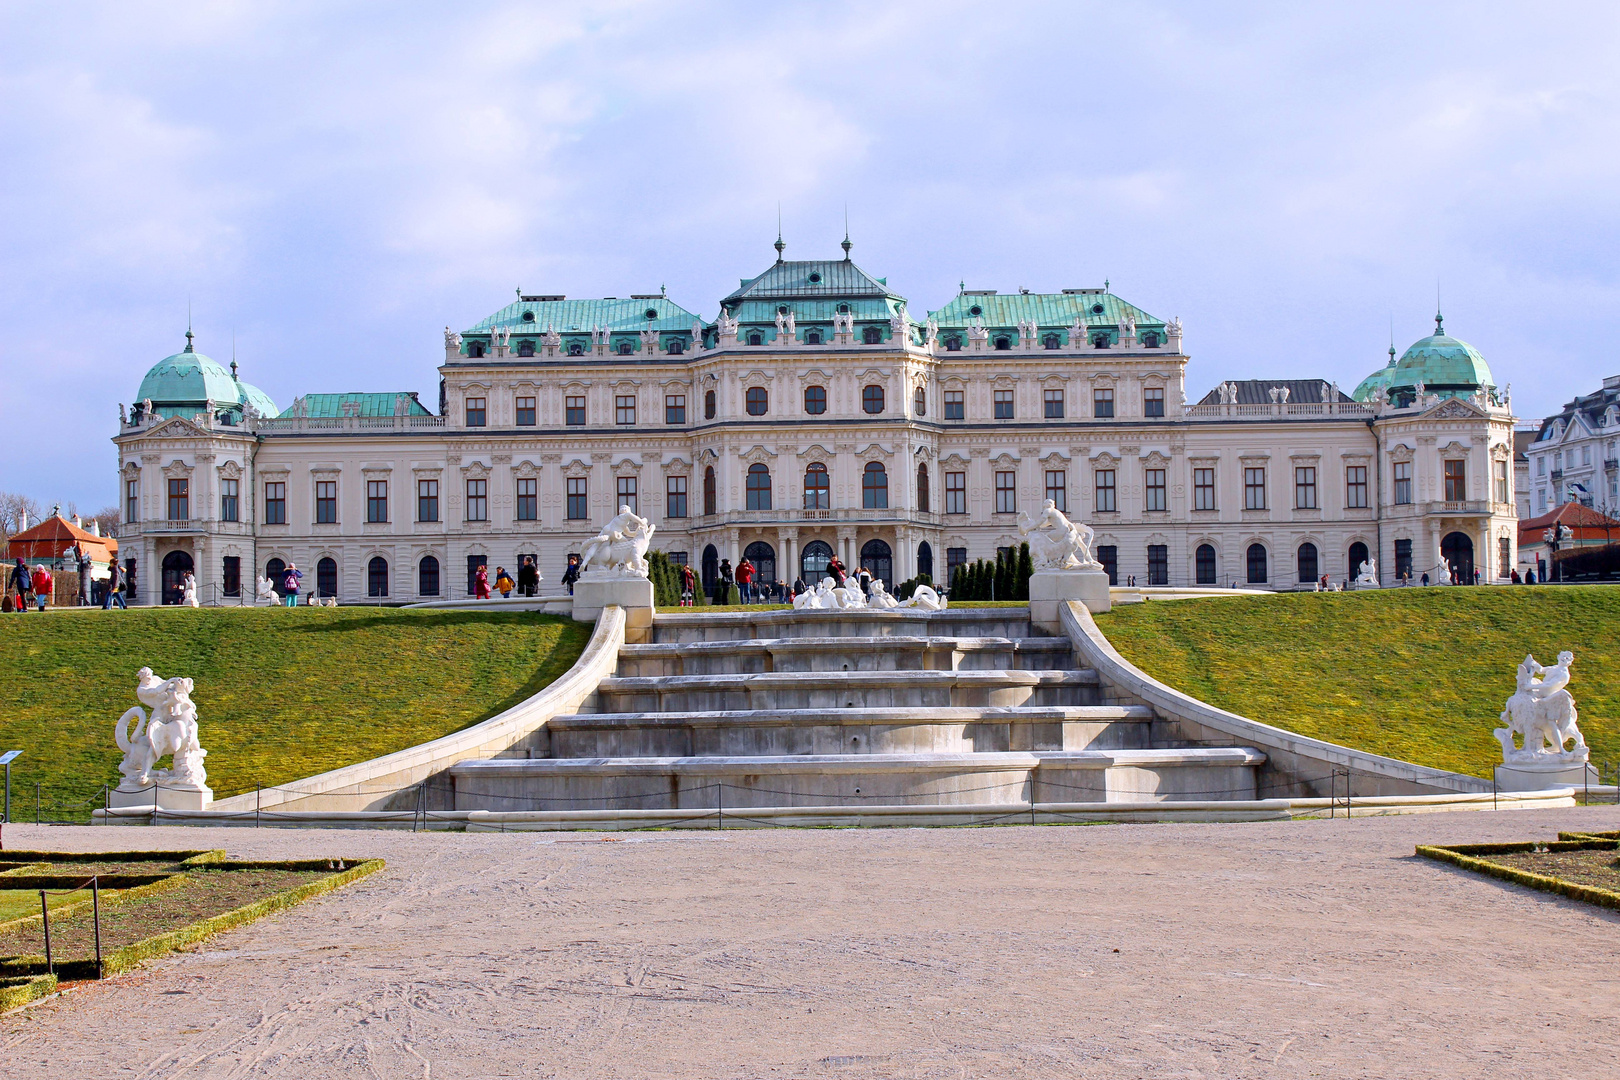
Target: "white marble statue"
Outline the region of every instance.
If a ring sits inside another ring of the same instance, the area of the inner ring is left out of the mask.
[[[891,609],[899,607],[901,602],[888,592],[881,578],[874,578],[871,587],[871,594],[867,599],[868,606],[877,609]]]
[[[1568,690],[1573,654],[1563,650],[1553,666],[1543,667],[1530,654],[1517,668],[1515,693],[1508,699],[1499,719],[1507,725],[1492,732],[1502,745],[1504,764],[1555,763],[1579,764],[1588,761],[1589,751],[1577,724],[1577,708]],[[1523,747],[1514,747],[1514,734],[1522,735]],[[1572,740],[1572,748],[1566,751],[1563,745]]]
[[[938,325],[936,320],[931,314],[925,324],[925,343],[927,348],[933,348],[937,342],[938,336]]]
[[[730,337],[734,338],[738,332],[739,322],[730,313],[722,309],[717,318],[717,331],[721,338]]]
[[[1020,512],[1018,522],[1020,532],[1028,540],[1034,570],[1063,570],[1102,567],[1092,556],[1091,545],[1094,535],[1089,526],[1071,521],[1055,507],[1053,500],[1046,499],[1039,517],[1032,517],[1026,512]]]
[[[785,316],[784,323],[784,327],[787,338],[791,341],[796,337],[796,316],[794,311],[790,307]]]
[[[903,609],[910,608],[931,611],[946,610],[947,602],[938,592],[928,585],[918,585],[911,597],[895,606]]]
[[[829,589],[829,607],[840,610],[860,609],[867,607],[866,599],[855,576],[851,575],[845,579],[843,586]]]
[[[459,354],[462,344],[462,335],[446,326],[444,332],[445,349],[447,355]]]
[[[1369,559],[1358,566],[1358,571],[1354,583],[1357,587],[1376,587],[1380,585],[1378,569],[1376,559]]]
[[[138,673],[137,698],[152,709],[150,716],[138,706],[128,709],[115,724],[116,743],[125,756],[118,767],[124,779],[118,787],[124,791],[140,790],[156,783],[166,788],[206,790],[206,773],[202,763],[207,753],[198,742],[197,710],[190,697],[194,681],[181,677],[160,679],[144,666]],[[173,768],[166,770],[155,769],[159,760],[168,755],[173,755]],[[129,727],[132,719],[136,723],[132,732]]]
[[[703,350],[703,343],[704,333],[702,324],[698,322],[694,322],[692,329],[692,348],[694,352]]]
[[[828,606],[829,600],[821,584],[807,589],[795,596],[793,600],[793,607],[797,610],[822,610]],[[831,579],[824,579],[823,585]]]
[[[256,600],[274,604],[278,602],[278,595],[275,591],[273,582],[262,576],[257,576],[256,581]]]
[[[561,337],[560,332],[556,330],[554,326],[548,324],[546,329],[541,338],[543,345],[548,348],[554,349],[561,346]]]
[[[650,355],[656,352],[659,346],[660,336],[658,331],[649,329],[639,332],[644,354]]]
[[[1137,329],[1137,324],[1134,316],[1127,312],[1120,318],[1120,333],[1122,342],[1130,342],[1135,340]]]
[[[1074,323],[1068,328],[1069,344],[1069,349],[1076,349],[1084,347],[1088,340],[1087,329],[1081,317],[1077,315]]]
[[[968,340],[981,343],[987,341],[989,332],[983,324],[982,318],[976,316],[971,319],[966,329]]]
[[[905,336],[907,329],[907,318],[904,305],[899,305],[891,315],[890,322],[891,333],[895,339],[901,339]]]
[[[646,519],[639,517],[626,505],[620,507],[619,514],[604,526],[598,535],[584,544],[581,550],[580,570],[601,576],[647,578],[650,571],[645,556],[656,527]]]
[[[782,311],[778,311],[774,318],[776,332],[779,339],[785,337],[786,333],[786,313]]]
[[[1170,337],[1178,339],[1183,336],[1183,324],[1178,316],[1174,316],[1167,327],[1167,332]]]
[[[193,572],[189,570],[184,573],[181,584],[181,605],[195,608],[200,607],[197,595],[197,583]]]
[[[495,349],[503,350],[508,349],[511,332],[509,327],[501,326],[491,327],[491,342]]]

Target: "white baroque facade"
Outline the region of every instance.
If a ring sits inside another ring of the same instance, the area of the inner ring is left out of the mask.
[[[462,332],[446,331],[438,414],[407,393],[305,396],[276,416],[261,393],[188,347],[153,368],[116,438],[126,515],[122,553],[137,564],[138,602],[171,601],[182,569],[194,567],[205,603],[253,591],[254,577],[296,562],[305,588],[355,603],[466,596],[472,563],[515,569],[531,553],[551,584],[602,523],[627,504],[657,525],[655,546],[709,573],[748,554],[768,578],[813,580],[829,554],[872,567],[892,584],[924,571],[942,581],[952,567],[1018,544],[1017,511],[1037,511],[1046,497],[1096,531],[1095,551],[1119,583],[1307,588],[1322,574],[1343,582],[1372,554],[1386,586],[1404,573],[1503,579],[1514,561],[1513,415],[1483,367],[1424,383],[1437,355],[1462,344],[1436,331],[1349,396],[1322,379],[1228,382],[1188,405],[1182,330],[1099,288],[1012,294],[966,291],[919,319],[901,297],[848,259],[777,262],[724,299],[715,320],[704,320],[661,296],[592,300],[525,296]]]

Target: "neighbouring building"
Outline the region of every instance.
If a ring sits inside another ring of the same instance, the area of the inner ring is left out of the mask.
[[[445,339],[435,412],[410,392],[304,395],[280,411],[258,390],[188,346],[150,370],[117,434],[126,557],[142,569],[142,603],[173,602],[184,570],[194,568],[205,595],[237,595],[296,561],[308,590],[350,601],[396,602],[467,595],[477,565],[514,567],[533,554],[549,582],[621,504],[656,522],[655,545],[712,581],[722,560],[752,559],[764,580],[818,579],[832,554],[895,583],[921,573],[945,581],[956,566],[1019,543],[1018,518],[1049,500],[1095,529],[1097,554],[1118,582],[1308,588],[1323,575],[1342,582],[1375,555],[1383,582],[1426,573],[1504,581],[1516,560],[1512,413],[1478,351],[1436,329],[1346,395],[1325,379],[1227,381],[1189,404],[1182,324],[1153,316],[1101,286],[1040,293],[963,289],[940,308],[915,316],[899,292],[850,261],[848,240],[836,260],[777,260],[720,301],[717,317],[707,320],[660,294],[594,299],[528,294]]]
[[[1576,502],[1611,515],[1620,514],[1620,452],[1616,445],[1620,435],[1620,375],[1605,378],[1599,391],[1572,399],[1560,412],[1544,419],[1525,451],[1529,461],[1529,491],[1533,492],[1530,511],[1538,517],[1566,502]]]
[[[1574,575],[1561,572],[1555,574],[1553,550],[1556,540],[1558,553],[1557,562],[1562,565],[1583,549],[1588,557],[1582,562],[1592,564],[1592,549],[1608,549],[1620,543],[1620,520],[1578,502],[1561,503],[1547,513],[1520,522],[1518,566],[1521,574],[1534,568],[1539,581],[1563,579]],[[1582,576],[1594,576],[1594,569],[1583,565]]]

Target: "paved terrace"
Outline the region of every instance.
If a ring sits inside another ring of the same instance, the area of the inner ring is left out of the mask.
[[[753,1077],[1613,1077],[1620,1043],[1620,916],[1413,858],[1414,843],[1553,838],[1559,828],[1620,828],[1620,808],[1254,824],[646,834],[608,841],[589,836],[7,827],[9,847],[222,846],[247,857],[385,855],[390,869],[355,886],[222,936],[190,953],[0,1018],[0,1075],[84,1077]]]

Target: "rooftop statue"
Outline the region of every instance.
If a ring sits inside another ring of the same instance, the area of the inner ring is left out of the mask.
[[[128,709],[117,721],[114,732],[117,746],[125,755],[118,767],[124,778],[118,787],[124,791],[137,791],[155,783],[165,788],[206,789],[206,776],[202,761],[207,752],[199,746],[196,708],[190,697],[194,681],[181,677],[160,679],[144,666],[138,673],[137,698],[152,709],[150,716],[138,706]],[[156,770],[160,758],[173,754],[173,767],[168,770]],[[133,731],[128,730],[131,719],[136,722]]]
[[[692,346],[695,351],[703,348],[703,328],[701,323],[694,322],[692,329]]]
[[[796,314],[790,307],[785,315],[784,324],[786,334],[790,339],[796,336]]]
[[[546,329],[542,336],[542,342],[546,347],[555,348],[560,346],[561,342],[561,335],[553,325],[548,324]]]
[[[904,305],[898,305],[895,311],[891,314],[890,321],[891,332],[894,336],[899,337],[906,333],[907,321]]]
[[[1589,751],[1577,724],[1577,708],[1567,688],[1571,677],[1572,652],[1559,652],[1556,665],[1544,668],[1530,655],[1517,667],[1516,691],[1507,701],[1499,720],[1507,725],[1492,732],[1502,745],[1504,764],[1545,763],[1579,764],[1588,761]],[[1522,747],[1514,747],[1514,734],[1522,736]],[[1572,740],[1572,748],[1566,751],[1563,744]]]
[[[775,327],[779,338],[784,337],[786,333],[786,312],[778,311],[775,316]]]
[[[1102,568],[1093,557],[1090,548],[1095,535],[1089,526],[1071,521],[1056,508],[1053,500],[1046,499],[1039,517],[1032,517],[1025,512],[1020,512],[1018,522],[1020,532],[1028,541],[1035,571]]]
[[[925,326],[925,342],[930,347],[934,346],[937,341],[938,335],[938,325],[936,320],[931,314],[927,320]]]
[[[454,352],[459,353],[462,345],[462,335],[458,332],[453,330],[447,325],[444,330],[444,335],[445,345],[447,353]]]
[[[597,536],[584,544],[581,550],[581,573],[589,572],[602,576],[648,578],[649,568],[645,555],[656,527],[624,505],[620,507],[619,514],[605,525]]]

